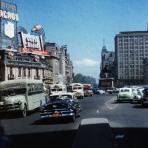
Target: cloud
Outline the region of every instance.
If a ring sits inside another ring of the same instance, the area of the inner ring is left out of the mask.
[[[74,61],[74,64],[78,66],[92,67],[93,67],[97,66],[99,63],[99,62],[92,59],[86,58],[85,58],[81,60]]]

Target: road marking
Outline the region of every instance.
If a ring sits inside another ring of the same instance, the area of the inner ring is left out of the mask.
[[[112,110],[116,108],[119,104],[113,104],[113,103],[116,99],[116,97],[112,97],[111,99],[105,102],[105,106],[110,110]]]

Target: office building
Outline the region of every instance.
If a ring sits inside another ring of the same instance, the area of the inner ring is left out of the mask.
[[[148,31],[131,31],[127,32],[121,32],[115,36],[115,48],[116,64],[117,70],[116,77],[119,86],[128,85],[132,85],[143,84],[144,77],[143,60],[146,58],[148,58]]]

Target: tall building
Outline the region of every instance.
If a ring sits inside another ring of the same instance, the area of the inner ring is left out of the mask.
[[[114,86],[115,69],[114,61],[115,59],[115,53],[112,51],[108,51],[106,47],[107,46],[103,46],[101,54],[101,59],[100,72],[99,87],[103,88],[104,89],[113,88]]]
[[[130,85],[143,84],[144,74],[143,63],[143,59],[148,58],[148,31],[132,31],[128,32],[121,32],[115,36],[115,49],[116,63],[117,69],[116,78],[118,81],[118,85],[121,86],[126,85]]]

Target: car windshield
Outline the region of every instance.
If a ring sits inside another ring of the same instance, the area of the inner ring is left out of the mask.
[[[47,107],[46,105],[46,109],[53,110],[58,109],[62,109],[67,108],[67,104],[63,103],[54,103],[53,104],[49,104]]]
[[[58,95],[54,95],[49,97],[51,101],[52,100],[59,99],[61,97]]]
[[[105,138],[113,144],[115,148],[147,148],[148,144],[147,140],[148,134],[148,0],[0,0],[0,148],[6,147],[15,148],[28,148],[45,147],[56,148],[105,147],[111,148],[107,144]],[[50,113],[46,106],[53,110]],[[111,138],[106,137],[111,132]],[[110,131],[103,127],[112,129]],[[108,127],[103,125],[108,123]],[[68,108],[65,110],[60,108]]]
[[[26,89],[24,88],[20,88],[22,89],[10,89],[0,90],[0,97],[5,96],[11,96],[23,94],[26,94]]]
[[[124,92],[130,92],[130,89],[122,89],[119,91]]]
[[[62,100],[63,99],[68,99],[66,98],[72,99],[72,95],[61,95]]]

